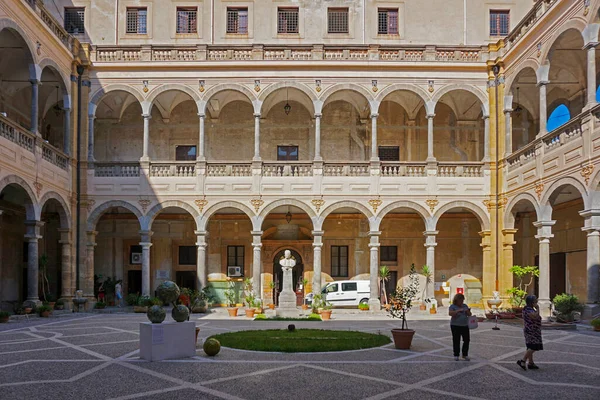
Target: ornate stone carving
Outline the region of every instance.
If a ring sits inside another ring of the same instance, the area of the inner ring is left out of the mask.
[[[199,199],[195,200],[195,203],[198,208],[201,214],[203,212],[204,206],[205,208],[208,203],[208,199],[207,201],[204,197],[203,199]]]
[[[585,179],[585,184],[588,185],[589,183],[590,177],[592,174],[594,170],[594,166],[593,164],[589,164],[584,166],[583,166],[580,172],[581,176]]]
[[[430,210],[433,214],[435,208],[439,203],[440,202],[436,199],[427,199],[425,202],[430,209]]]
[[[376,213],[378,208],[380,207],[382,203],[383,203],[381,199],[377,198],[378,199],[372,199],[368,201],[372,208],[374,213]]]
[[[434,82],[433,80],[429,80],[428,83],[428,91],[431,93],[433,93],[435,89],[434,88]]]
[[[36,180],[33,184],[34,187],[36,192],[37,196],[40,197],[41,192],[43,188],[43,184],[37,181]]]
[[[95,200],[91,199],[89,199],[84,203],[86,208],[88,212],[89,213],[92,209],[95,204]]]
[[[377,80],[372,80],[372,90],[373,92],[377,92],[378,90],[378,85]]]
[[[539,201],[540,199],[541,201],[541,195],[544,189],[544,184],[543,182],[539,182],[535,184],[535,191]]]
[[[258,199],[254,199],[250,200],[250,202],[254,208],[257,213],[264,203],[264,201],[260,198]]]
[[[321,86],[321,80],[317,80],[315,81],[316,89],[315,87],[316,92],[320,93],[322,89]]]
[[[261,80],[255,80],[255,84],[254,89],[257,93],[258,92],[261,90],[260,81]]]
[[[318,214],[319,211],[320,213],[320,208],[325,204],[325,200],[321,199],[315,199],[311,200],[311,202],[315,208]]]
[[[151,200],[147,199],[139,199],[138,202],[142,208],[143,213],[146,213],[147,207],[151,204]]]

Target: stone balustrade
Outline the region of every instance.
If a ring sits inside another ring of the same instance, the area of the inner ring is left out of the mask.
[[[195,46],[156,46],[152,45],[112,46],[97,45],[93,47],[90,55],[92,62],[99,63],[180,61],[184,62],[207,61],[217,62],[223,61],[355,61],[412,62],[440,62],[469,63],[486,62],[489,56],[486,46],[445,47],[441,46],[393,46],[363,45],[343,47],[318,45],[308,46],[281,46],[257,45],[240,46],[206,45],[202,44]]]
[[[196,174],[196,169],[195,162],[183,161],[176,161],[172,162],[152,162],[150,166],[150,176],[155,177],[194,177]]]
[[[4,137],[9,140],[17,144],[21,147],[32,152],[34,151],[35,143],[36,139],[34,135],[30,132],[18,126],[7,118],[0,115],[0,136]]]
[[[69,160],[68,156],[59,150],[48,144],[44,143],[42,146],[42,155],[43,159],[55,165],[64,170],[68,169]]]
[[[39,16],[44,23],[62,44],[63,43],[71,52],[73,49],[73,44],[75,39],[63,28],[62,24],[57,21],[46,9],[42,0],[26,0],[26,1],[34,12],[39,15]]]
[[[483,163],[439,163],[437,173],[438,177],[483,177],[484,175],[483,169],[484,165]]]
[[[409,163],[387,162],[383,162],[381,168],[381,173],[382,177],[423,177],[427,176],[426,167],[426,162],[418,163]]]
[[[308,163],[300,164],[278,163],[279,164],[270,163],[268,164],[264,164],[262,168],[263,176],[268,177],[274,176],[277,177],[303,177],[312,176],[312,164]]]
[[[370,176],[370,170],[369,163],[325,163],[323,170],[323,176],[333,176],[338,177],[349,176],[353,177],[360,176]]]
[[[209,163],[207,166],[207,176],[234,176],[238,177],[245,176],[252,176],[252,167],[251,163],[244,164],[238,163],[234,164],[228,163]]]
[[[550,8],[558,2],[558,0],[538,0],[531,10],[527,14],[513,29],[505,39],[505,49],[507,51],[514,47],[517,42],[531,29]]]
[[[99,177],[140,177],[140,166],[138,162],[128,163],[96,162],[94,166],[94,176]]]

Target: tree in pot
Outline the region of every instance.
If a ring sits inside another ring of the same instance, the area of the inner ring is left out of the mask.
[[[256,298],[253,292],[253,284],[250,278],[245,278],[243,284],[244,282],[244,299],[247,307],[245,311],[246,317],[253,318],[255,313],[254,304]]]
[[[63,310],[64,308],[64,301],[63,299],[59,299],[55,302],[54,309],[57,310]]]
[[[539,277],[539,268],[536,266],[528,266],[524,267],[517,265],[515,265],[508,270],[513,274],[514,278],[518,279],[518,285],[507,290],[507,294],[511,296],[510,300],[513,307],[513,310],[517,315],[522,314],[523,305],[525,304],[525,299],[528,294],[528,288],[533,282],[535,277]],[[528,282],[526,282],[528,278]]]
[[[304,278],[302,280],[303,294],[302,309],[304,310],[308,310],[309,307],[307,303],[306,305],[307,286],[309,282],[308,279]]]
[[[421,268],[421,273],[425,278],[425,285],[422,292],[422,302],[419,309],[423,311],[427,309],[427,303],[429,303],[428,290],[429,285],[432,283],[432,275],[430,267],[427,265],[423,265],[422,270]]]
[[[390,297],[390,307],[388,310],[389,315],[393,318],[397,318],[402,320],[402,325],[400,329],[392,329],[392,334],[396,349],[408,349],[410,348],[415,331],[408,328],[408,325],[406,319],[406,314],[410,311],[413,301],[417,295],[419,290],[419,281],[417,272],[415,270],[415,266],[413,263],[410,269],[408,285],[398,288]]]
[[[230,317],[236,317],[238,312],[238,308],[234,305],[236,305],[235,301],[236,295],[235,286],[235,282],[231,281],[228,284],[228,288],[224,293],[224,295],[226,299],[228,307],[228,312]]]
[[[40,316],[40,317],[47,318],[49,317],[52,312],[52,308],[50,306],[46,305],[43,305],[39,307],[38,306],[37,311]]]
[[[378,271],[379,277],[379,282],[382,293],[382,297],[383,303],[384,305],[388,304],[388,297],[386,291],[386,282],[389,280],[390,276],[390,271],[389,267],[385,266],[381,266]]]

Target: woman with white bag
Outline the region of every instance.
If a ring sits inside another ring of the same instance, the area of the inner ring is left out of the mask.
[[[461,336],[463,341],[462,352],[462,356],[463,360],[467,361],[471,360],[468,355],[470,338],[469,323],[469,318],[472,314],[470,309],[464,302],[465,298],[463,294],[456,294],[453,299],[452,305],[449,308],[449,315],[451,316],[451,320],[450,324],[452,333],[453,343],[453,349],[455,360],[459,361],[460,345]]]

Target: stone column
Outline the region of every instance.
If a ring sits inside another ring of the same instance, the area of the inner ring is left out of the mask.
[[[321,119],[322,115],[321,113],[317,113],[314,115],[315,119],[315,156],[314,161],[322,161],[321,150]]]
[[[482,117],[484,121],[484,156],[483,161],[485,162],[489,162],[490,160],[490,126],[489,115],[485,115]]]
[[[84,270],[80,270],[80,278],[79,287],[83,292],[83,296],[87,298],[94,298],[94,281],[95,259],[96,236],[98,232],[96,231],[87,231],[86,256],[86,261]]]
[[[511,119],[513,109],[504,109],[505,119],[505,147],[504,158],[508,157],[512,152],[512,117]]]
[[[380,311],[381,305],[379,298],[379,279],[378,275],[379,267],[379,249],[380,245],[379,241],[380,231],[369,231],[370,243],[369,242],[370,253],[370,292],[369,305],[371,310],[376,311]]]
[[[71,108],[64,108],[64,129],[63,146],[63,150],[67,156],[71,156]]]
[[[91,114],[88,117],[88,162],[92,162],[95,160],[94,155],[94,131],[95,115]]]
[[[199,143],[198,147],[197,160],[200,161],[204,161],[206,160],[205,153],[205,114],[201,113],[202,114],[198,114],[199,118]]]
[[[27,289],[27,298],[25,303],[28,305],[37,305],[40,303],[39,296],[39,270],[38,247],[38,242],[42,237],[40,233],[40,230],[44,223],[40,221],[30,220],[25,221],[26,229],[26,233],[25,238],[28,242],[27,275],[28,286]]]
[[[552,228],[556,221],[537,221],[532,224],[538,229],[538,234],[534,237],[539,240],[539,298],[538,302],[540,306],[540,313],[544,316],[548,316],[550,312],[550,239],[554,236],[551,232]]]
[[[39,129],[38,127],[39,111],[39,87],[40,81],[37,79],[30,79],[31,86],[32,90],[31,116],[31,129],[30,129],[32,133],[37,134]]]
[[[544,136],[547,132],[547,89],[548,81],[542,81],[538,83],[540,100],[540,119],[539,130],[538,137]]]
[[[147,114],[143,114],[144,123],[143,136],[143,153],[141,161],[149,161],[149,140],[150,140],[149,136],[150,132],[149,131],[149,127],[151,116],[152,115]]]
[[[416,120],[412,119],[410,119],[406,121],[407,129],[406,148],[407,154],[406,156],[408,161],[413,161],[412,147],[413,147],[414,136],[416,124]]]
[[[321,272],[322,274],[321,256],[323,241],[322,243],[324,232],[322,231],[312,231],[313,237],[314,238],[313,245],[313,270],[312,293],[315,294],[320,294],[322,289]]]
[[[254,148],[254,154],[253,161],[259,161],[261,160],[260,153],[260,119],[261,115],[260,113],[256,113],[254,114],[255,122],[255,127]]]
[[[589,43],[587,50],[587,102],[586,107],[590,108],[597,103],[596,98],[597,85],[596,78],[596,47],[597,43]]]
[[[507,290],[513,287],[513,278],[512,273],[508,270],[514,265],[514,261],[513,247],[516,243],[513,236],[519,231],[516,229],[505,229],[501,231],[503,235],[502,250],[502,261],[503,259],[502,267],[499,272],[499,287],[501,294],[505,295]]]
[[[72,259],[71,250],[72,241],[71,240],[71,233],[70,229],[64,229],[62,228],[57,230],[60,234],[59,244],[61,245],[61,277],[62,287],[61,298],[68,299],[74,297],[74,288],[72,287],[73,277]]]
[[[435,248],[437,245],[436,241],[436,237],[439,231],[425,231],[423,233],[426,238],[425,246],[426,248],[426,264],[429,268],[431,273],[431,281],[428,285],[426,289],[426,294],[427,298],[431,298],[435,295],[434,291],[435,273]]]
[[[600,292],[599,288],[600,282],[600,233],[598,228],[588,228],[587,233],[587,303],[594,303],[600,301]]]
[[[142,295],[146,296],[150,296],[151,291],[150,286],[151,279],[150,256],[150,248],[152,245],[151,241],[152,231],[140,231],[141,239],[140,245],[142,246]]]
[[[376,113],[372,113],[370,117],[371,117],[372,132],[371,131],[372,136],[371,143],[371,161],[379,161],[378,152],[377,126],[377,120],[378,114]]]
[[[484,298],[484,306],[487,306],[485,299],[489,299],[493,297],[493,293],[496,289],[496,274],[495,265],[492,265],[491,258],[491,231],[489,230],[479,232],[481,239],[480,247],[482,248],[482,259],[483,263],[482,270],[482,295]],[[455,294],[451,293],[451,297]],[[499,294],[503,296],[503,293]]]
[[[206,251],[207,247],[206,238],[209,232],[203,231],[195,231],[197,238],[196,247],[197,245],[197,280],[196,284],[197,286],[197,290],[200,290],[208,285],[208,278],[206,260]]]
[[[254,293],[257,299],[262,299],[261,276],[262,272],[262,268],[261,253],[262,244],[261,240],[263,232],[261,231],[253,231],[251,232],[253,240],[252,247],[253,245],[253,262],[252,275],[253,287]]]
[[[427,162],[435,162],[436,160],[435,156],[434,155],[434,120],[435,114],[428,114],[426,117],[428,121],[428,130],[427,145],[428,151]]]

